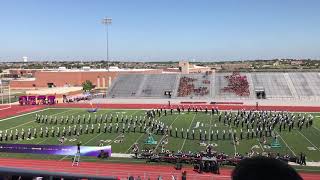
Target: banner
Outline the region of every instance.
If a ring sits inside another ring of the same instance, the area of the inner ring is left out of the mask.
[[[77,146],[52,145],[48,145],[28,144],[0,144],[0,152],[17,153],[25,153],[38,154],[59,155],[69,155],[74,156],[77,152]],[[96,157],[103,151],[111,156],[111,146],[80,146],[80,152],[81,156],[94,156]]]

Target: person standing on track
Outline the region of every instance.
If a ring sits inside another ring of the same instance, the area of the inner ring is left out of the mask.
[[[80,153],[80,150],[81,142],[80,140],[77,144],[77,153],[81,154]]]

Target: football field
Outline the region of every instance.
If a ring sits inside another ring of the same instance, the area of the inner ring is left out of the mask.
[[[200,129],[204,137],[204,131],[207,134],[204,143],[209,144],[213,144],[215,150],[225,153],[232,156],[236,153],[245,154],[251,151],[262,153],[263,152],[278,152],[283,155],[284,154],[298,155],[302,152],[306,154],[308,161],[320,161],[320,114],[312,113],[314,117],[313,125],[307,128],[303,127],[301,131],[295,127],[290,133],[287,128],[279,132],[278,128],[275,128],[275,133],[278,134],[278,139],[281,147],[277,148],[271,148],[270,145],[273,139],[272,137],[267,137],[267,143],[263,144],[260,137],[255,137],[247,139],[244,133],[244,137],[237,145],[233,138],[229,138],[227,132],[224,140],[222,136],[223,129],[226,132],[232,131],[237,133],[237,137],[239,137],[240,128],[233,125],[229,126],[223,123],[218,121],[218,114],[212,115],[210,110],[207,114],[204,112],[189,112],[185,111],[180,114],[176,111],[171,115],[169,110],[166,116],[162,114],[160,117],[156,114],[155,121],[160,122],[169,127],[172,126],[172,136],[169,135],[168,138],[160,133],[153,132],[152,136],[157,143],[153,145],[144,144],[149,135],[149,133],[141,132],[138,126],[134,132],[132,123],[128,133],[127,128],[130,121],[125,124],[125,132],[122,134],[122,124],[120,117],[131,117],[140,119],[146,116],[146,110],[100,109],[96,113],[89,113],[88,110],[79,108],[49,108],[0,120],[0,128],[3,137],[5,132],[15,134],[16,131],[23,131],[28,132],[29,127],[33,132],[35,128],[39,134],[41,127],[44,131],[48,126],[49,132],[49,137],[40,137],[38,134],[36,138],[24,139],[2,140],[0,143],[21,144],[47,144],[56,145],[60,144],[59,137],[55,136],[51,137],[51,128],[56,129],[71,128],[83,126],[83,132],[88,124],[89,129],[88,133],[83,133],[79,136],[82,146],[98,146],[102,141],[104,145],[111,145],[113,153],[129,154],[134,144],[138,143],[139,149],[152,148],[159,152],[163,149],[174,151],[193,152],[204,151],[206,147],[200,144]],[[68,156],[55,156],[22,154],[6,153],[0,153],[0,157],[28,157],[57,159],[62,160],[72,158]],[[35,121],[36,114],[59,119],[57,124],[47,122],[39,123]],[[113,118],[112,123],[109,118],[105,124],[109,127],[112,126],[112,130],[103,131],[105,122],[101,122],[101,132],[97,130],[100,117],[105,117],[106,113],[108,117],[112,114]],[[76,136],[67,134],[64,145],[76,145],[78,140]],[[72,124],[71,117],[77,118],[79,116],[88,118],[90,114],[91,118],[91,122],[88,121],[77,124],[75,120]],[[68,117],[69,122],[60,123],[61,117]],[[195,133],[195,139],[192,138],[191,133],[193,129]],[[219,140],[216,139],[216,131],[219,130]],[[189,138],[186,138],[186,130],[189,129]],[[94,132],[91,134],[91,126],[94,125]],[[114,118],[118,115],[119,119],[118,123]],[[175,128],[179,129],[176,138]],[[119,127],[118,133],[116,130],[116,123]],[[167,138],[167,143],[160,143]],[[183,138],[180,131],[184,129]],[[210,132],[213,132],[213,138],[210,137]],[[95,117],[99,118],[95,123]]]

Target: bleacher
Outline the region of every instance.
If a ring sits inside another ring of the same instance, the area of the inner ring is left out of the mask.
[[[135,97],[142,81],[144,76],[143,74],[121,74],[123,75],[119,75],[113,82],[111,86],[108,91],[107,96],[110,97],[116,98],[123,97]]]
[[[289,75],[294,87],[295,87],[298,97],[309,97],[320,96],[320,78],[319,73],[313,73],[309,72],[311,73],[289,73]]]
[[[253,84],[254,87],[263,87],[267,96],[267,98],[292,98],[293,96],[291,91],[288,85],[288,83],[284,76],[284,73],[251,73]]]
[[[119,98],[131,98],[168,98],[169,96],[164,95],[165,90],[171,92],[171,98],[183,98],[188,99],[193,98],[216,99],[256,99],[255,92],[257,89],[265,91],[266,99],[275,99],[316,98],[320,98],[320,75],[316,72],[299,72],[295,73],[267,72],[256,72],[252,73],[241,73],[234,76],[237,78],[231,78],[233,77],[232,73],[216,73],[212,75],[200,74],[123,74],[118,76],[113,82],[107,94],[108,97]],[[246,86],[243,86],[244,83],[238,83],[238,79],[246,81]],[[231,83],[235,81],[236,83]]]
[[[177,74],[147,74],[143,83],[142,87],[141,92],[138,93],[139,97],[156,97],[160,98],[162,97],[166,97],[164,94],[165,91],[169,91],[173,92],[176,84],[177,82]]]

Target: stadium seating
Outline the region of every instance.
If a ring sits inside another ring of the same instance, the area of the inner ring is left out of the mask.
[[[288,85],[288,83],[284,76],[284,73],[277,73],[273,72],[275,73],[253,73],[251,74],[254,88],[255,87],[263,87],[268,98],[292,98],[293,96],[291,91]]]
[[[138,90],[143,79],[144,75],[142,74],[122,74],[124,75],[119,75],[112,84],[108,92],[108,96],[111,97],[135,97]]]
[[[307,97],[320,96],[320,77],[318,73],[289,73],[289,75],[293,85],[294,86],[298,96],[299,97],[304,98],[302,97]]]
[[[143,85],[142,86],[141,92],[139,92],[139,96],[142,97],[165,97],[164,94],[165,91],[169,91],[173,92],[176,84],[177,82],[177,75],[175,74],[148,74],[150,75],[146,75],[145,74],[146,78]]]
[[[172,92],[172,98],[185,98],[224,99],[253,99],[257,98],[254,94],[256,89],[264,89],[267,99],[276,99],[283,98],[287,99],[302,98],[319,98],[320,94],[320,77],[319,73],[313,72],[299,72],[293,73],[271,72],[256,72],[252,73],[233,73],[197,74],[123,74],[118,76],[113,82],[108,92],[108,97],[119,98],[123,97],[144,98],[169,98],[164,94],[166,90]]]

